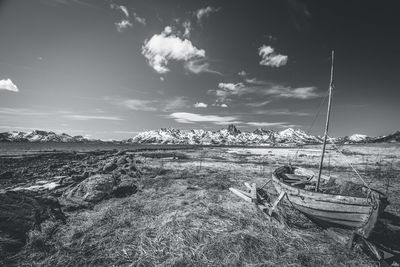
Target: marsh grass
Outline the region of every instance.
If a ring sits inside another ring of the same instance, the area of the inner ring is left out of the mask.
[[[321,230],[303,216],[283,204],[280,209],[289,223],[285,229],[269,222],[266,216],[251,204],[243,201],[229,192],[228,187],[243,188],[242,183],[246,181],[260,182],[251,178],[259,171],[260,166],[243,166],[233,169],[231,165],[221,168],[204,166],[199,170],[197,161],[179,168],[170,168],[179,165],[160,164],[159,160],[148,161],[142,178],[143,189],[135,195],[122,199],[109,199],[98,204],[93,209],[69,214],[68,222],[64,225],[57,225],[48,221],[40,230],[30,232],[28,244],[15,259],[16,265],[63,266],[236,266],[372,266],[373,262],[363,254],[356,252],[349,252],[328,239]],[[264,176],[270,176],[270,170],[266,167]]]

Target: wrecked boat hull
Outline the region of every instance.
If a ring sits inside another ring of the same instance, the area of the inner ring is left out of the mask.
[[[354,230],[363,237],[368,238],[376,224],[380,214],[386,206],[385,198],[376,191],[372,191],[366,198],[349,196],[329,194],[307,190],[293,186],[285,182],[283,177],[285,173],[290,173],[291,168],[284,166],[274,171],[272,175],[272,181],[274,186],[278,193],[285,192],[288,200],[292,204],[294,208],[301,212],[311,219],[326,225],[332,225]]]

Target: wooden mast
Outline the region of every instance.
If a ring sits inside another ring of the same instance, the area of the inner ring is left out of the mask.
[[[321,158],[320,162],[319,169],[317,184],[315,190],[316,191],[318,192],[319,188],[322,169],[326,144],[328,132],[330,116],[331,106],[332,95],[333,85],[334,64],[334,52],[332,49],[332,56],[331,71],[331,75],[329,89],[328,112],[327,110],[327,112],[326,123],[324,136],[324,140],[323,145]]]

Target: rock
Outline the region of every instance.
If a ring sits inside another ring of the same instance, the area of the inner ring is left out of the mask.
[[[137,187],[132,179],[128,180],[129,179],[122,179],[120,183],[116,186],[114,187],[113,191],[113,195],[116,197],[125,197],[133,194],[136,193],[137,189]]]
[[[32,192],[21,192],[7,191],[0,194],[0,255],[10,254],[14,254],[18,252],[26,242],[28,232],[36,228],[40,228],[41,223],[50,218],[51,218],[65,222],[65,216],[62,212],[59,204],[57,200],[53,198],[39,196],[39,195]]]
[[[129,166],[129,170],[133,171],[137,171],[138,170],[136,166],[137,165],[133,163]]]
[[[123,165],[128,162],[126,158],[127,157],[120,157],[117,161],[117,165],[119,166]]]
[[[81,182],[76,186],[64,192],[62,197],[61,202],[67,209],[67,210],[71,210],[81,208],[88,207],[102,200],[107,197],[112,193],[115,180],[113,176],[109,174],[97,174],[86,179]]]
[[[103,168],[103,171],[106,173],[112,172],[114,170],[118,167],[116,163],[112,162],[107,163]]]
[[[0,179],[11,179],[13,176],[13,172],[9,171],[7,171],[0,174]]]

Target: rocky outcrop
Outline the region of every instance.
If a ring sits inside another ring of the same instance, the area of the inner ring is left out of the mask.
[[[61,202],[63,206],[65,206],[67,210],[72,210],[91,206],[96,203],[111,195],[113,188],[115,184],[115,179],[112,175],[108,174],[97,174],[86,179],[81,182],[77,185],[65,191],[61,198]]]

